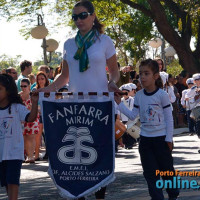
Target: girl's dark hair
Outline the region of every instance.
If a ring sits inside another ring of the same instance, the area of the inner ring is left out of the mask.
[[[133,81],[136,77],[136,73],[137,75],[136,71],[130,71],[130,76]]]
[[[24,82],[28,84],[29,86],[30,84],[30,83],[29,79],[25,78],[20,81],[23,82]]]
[[[6,88],[8,101],[10,105],[9,108],[9,114],[11,114],[11,106],[13,103],[22,104],[23,106],[23,102],[19,94],[18,93],[17,87],[15,82],[13,78],[10,75],[6,74],[0,74],[0,84],[4,87]]]
[[[43,76],[44,76],[46,81],[44,87],[45,85],[45,87],[49,85],[49,81],[46,75],[43,71],[39,71],[36,76],[36,89],[39,89],[40,87],[39,83],[38,82],[38,76],[42,75]]]
[[[93,14],[95,11],[95,9],[92,3],[88,0],[82,0],[78,2],[77,2],[74,7],[82,6],[86,8],[88,11],[88,12]],[[102,24],[101,24],[96,15],[94,22],[93,28],[96,29],[101,35],[104,31],[103,29],[104,25]]]
[[[148,66],[151,70],[153,73],[154,74],[158,73],[159,75],[159,66],[157,62],[157,61],[151,59],[147,59],[142,61],[141,62],[139,67],[146,66]],[[160,74],[158,78],[155,82],[155,85],[159,88],[163,88],[163,85],[162,80],[160,76]]]
[[[153,60],[157,61],[161,61],[162,65],[162,67],[161,71],[167,71],[165,69],[164,62],[162,58],[157,57]]]

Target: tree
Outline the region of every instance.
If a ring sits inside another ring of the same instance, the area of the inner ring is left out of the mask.
[[[148,5],[144,5],[145,0],[119,0],[128,5],[132,8],[140,11],[153,20],[158,30],[163,36],[168,43],[174,47],[179,58],[179,62],[184,69],[191,73],[195,73],[200,71],[200,12],[199,8],[200,4],[197,0],[192,1],[186,0],[161,0],[163,1],[155,0],[147,0]],[[191,50],[190,43],[193,36],[196,40],[195,45],[196,49],[193,51]]]
[[[19,72],[17,73],[20,73],[19,62],[20,58],[21,60],[21,55],[18,55],[14,58],[11,57],[7,55],[4,54],[0,56],[0,73],[3,69],[7,69],[8,67],[12,67],[17,68],[15,69]]]
[[[175,59],[167,66],[167,70],[168,74],[171,74],[175,77],[179,75],[183,70],[183,69],[180,65],[178,60],[176,59]]]
[[[152,23],[153,21],[147,17],[142,13],[137,11],[133,11],[130,7],[123,3],[118,0],[111,0],[107,1],[103,0],[91,0],[96,8],[96,13],[99,19],[105,26],[105,32],[112,38],[116,48],[119,62],[123,65],[132,64],[136,64],[137,60],[144,57],[147,49],[146,43],[152,38],[153,27]],[[57,4],[58,12],[62,15],[66,14],[66,9],[68,12],[68,16],[71,16],[73,6],[76,1],[74,0],[70,0],[66,3],[63,4],[63,0],[57,0]],[[70,25],[75,24],[71,22],[73,21],[68,21]]]
[[[197,0],[189,1],[191,0],[107,0],[109,1],[101,0],[91,0],[94,4],[99,18],[108,28],[106,29],[111,35],[114,40],[120,39],[116,46],[122,53],[120,54],[126,53],[127,57],[127,51],[129,51],[130,55],[136,59],[143,56],[146,49],[145,43],[147,42],[157,29],[168,43],[174,47],[179,58],[179,62],[183,68],[192,74],[200,71],[200,2]],[[20,18],[24,21],[24,16],[30,16],[29,22],[33,20],[33,15],[47,6],[51,6],[48,10],[49,16],[56,12],[58,13],[57,19],[50,22],[51,26],[59,25],[68,23],[72,25],[70,18],[72,8],[76,0],[57,0],[56,2],[52,0],[39,0],[31,1],[27,0],[11,1],[6,1],[4,0],[0,2],[0,15],[9,16],[9,19],[16,18]],[[193,37],[195,41],[195,50],[191,50],[190,43]],[[50,4],[49,2],[54,2]]]
[[[60,66],[60,64],[62,60],[62,53],[60,52],[54,52],[53,54],[52,52],[51,61],[48,65],[51,67],[56,68],[59,64]],[[44,62],[42,57],[41,60],[36,60],[38,61],[34,62],[34,66],[39,67],[40,65],[44,65]]]
[[[130,63],[136,63],[139,58],[144,56],[147,49],[146,44],[148,40],[152,37],[151,31],[153,31],[152,20],[147,19],[147,17],[142,13],[135,11],[133,12],[128,6],[124,4],[119,1],[113,0],[108,1],[98,0],[92,0],[96,8],[96,12],[100,20],[105,26],[105,32],[112,38],[116,48],[119,60],[122,65],[126,65]],[[9,20],[17,19],[23,22],[24,26],[20,32],[27,38],[30,34],[30,29],[33,25],[34,14],[41,12],[42,16],[45,17],[45,22],[48,27],[54,27],[54,29],[64,24],[67,24],[74,28],[74,24],[70,17],[72,13],[72,8],[76,1],[74,0],[70,0],[66,1],[62,0],[57,0],[55,5],[55,1],[50,0],[52,3],[50,7],[49,1],[45,0],[35,1],[21,1],[12,1],[5,3],[3,9],[5,14],[7,14]],[[145,23],[146,25],[145,29],[141,28],[139,32],[139,28],[135,28],[135,26],[143,26]],[[52,20],[46,20],[55,15],[55,11],[58,15]],[[47,10],[46,7],[48,3],[48,15],[42,10]],[[14,8],[16,9],[7,9],[8,8]],[[0,14],[1,12],[1,5],[0,7]],[[140,19],[144,18],[144,20]]]

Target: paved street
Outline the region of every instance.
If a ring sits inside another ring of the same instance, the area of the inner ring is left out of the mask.
[[[138,151],[138,147],[135,147],[131,150],[120,149],[116,156],[116,178],[115,182],[108,186],[106,198],[108,200],[134,200],[132,199],[141,200],[149,200],[147,185],[143,176]],[[46,161],[41,161],[34,164],[23,164],[21,179],[20,195],[19,199],[22,200],[58,200],[62,199],[58,194],[51,180],[46,172],[48,164]],[[195,134],[195,136],[190,136],[187,134],[182,134],[174,137],[175,144],[175,148],[173,152],[175,167],[178,170],[182,170],[186,171],[193,170],[200,171],[200,154],[198,153],[198,149],[200,146],[200,141]],[[180,200],[200,200],[200,190],[184,189],[186,190],[181,190]],[[0,192],[0,200],[5,200],[6,198],[5,192],[1,187]],[[193,179],[200,181],[199,177],[184,177],[184,179],[192,180]],[[94,200],[94,196],[92,196],[88,199]],[[164,191],[166,199],[167,199],[166,191]]]

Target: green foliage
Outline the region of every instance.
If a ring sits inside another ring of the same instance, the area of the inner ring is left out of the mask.
[[[12,67],[16,68],[17,72],[20,73],[19,62],[20,62],[19,60],[21,59],[21,55],[18,55],[14,58],[13,58],[7,55],[4,54],[0,56],[0,71],[4,70],[2,69],[7,69],[8,67]]]
[[[54,68],[55,69],[59,64],[60,66],[60,64],[62,60],[62,53],[60,52],[54,52],[56,53],[52,53],[51,61],[49,65],[49,66]],[[38,67],[41,65],[44,65],[44,62],[42,57],[41,60],[37,60],[35,63],[34,61],[33,72],[35,75],[38,71]]]
[[[179,63],[180,62],[176,59],[174,59],[170,64],[166,66],[167,70],[168,75],[169,74],[173,74],[171,75],[176,76],[180,74],[183,70],[183,69]]]
[[[156,35],[157,27],[158,22],[153,21],[153,15],[149,1],[145,0],[128,0],[122,4],[123,0],[91,0],[95,7],[98,18],[105,26],[105,32],[113,39],[117,51],[119,55],[118,56],[121,62],[126,64],[131,61],[134,65],[141,58],[145,57],[145,51],[147,51],[147,44],[150,39]],[[33,1],[27,0],[9,1],[3,0],[0,3],[0,15],[5,17],[9,20],[14,19],[19,19],[22,23],[22,34],[27,38],[30,34],[30,29],[35,23],[37,13],[41,14],[45,20],[45,23],[51,33],[51,28],[53,28],[56,32],[60,26],[69,25],[75,29],[74,23],[71,19],[72,10],[74,5],[78,0],[31,0]],[[180,37],[182,36],[187,38],[187,42],[191,40],[186,37],[186,36],[195,38],[196,43],[195,44],[197,47],[198,32],[200,24],[199,15],[200,17],[200,0],[171,0],[169,1],[155,1],[160,3],[165,13],[168,20],[168,23]],[[134,7],[128,6],[127,2],[133,3]],[[190,19],[191,21],[191,31],[190,28]],[[185,33],[189,33],[189,35],[184,35]]]

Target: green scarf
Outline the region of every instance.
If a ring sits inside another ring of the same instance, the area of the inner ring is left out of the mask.
[[[89,67],[89,61],[88,57],[87,50],[96,40],[95,30],[90,30],[83,38],[81,35],[79,30],[75,38],[76,45],[78,46],[78,49],[74,56],[74,59],[79,60],[79,71],[82,72],[86,71]]]

